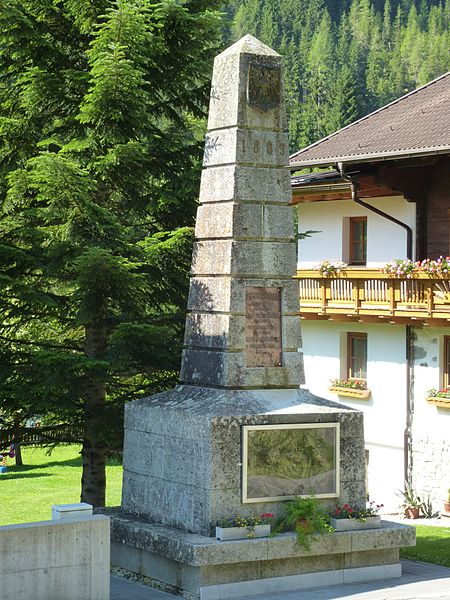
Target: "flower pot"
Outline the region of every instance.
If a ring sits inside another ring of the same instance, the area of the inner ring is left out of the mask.
[[[408,507],[404,509],[406,519],[418,519],[419,517],[420,512],[420,508],[418,507]]]
[[[370,397],[371,391],[369,390],[365,390],[346,387],[332,386],[328,389],[332,392],[337,394],[341,396],[346,396],[351,398],[366,399]]]
[[[296,524],[296,528],[298,531],[298,529],[302,530],[304,534],[309,534],[313,533],[313,528],[311,522],[306,519],[299,519]]]
[[[450,398],[446,398],[433,396],[429,396],[428,398],[427,396],[427,401],[429,404],[437,406],[437,407],[450,409]]]
[[[221,541],[240,540],[265,537],[270,536],[270,524],[264,524],[260,525],[256,525],[253,530],[246,527],[229,527],[225,528],[221,527],[216,527],[216,539]]]
[[[444,512],[445,512],[450,514],[450,499],[449,501],[445,501],[445,499],[443,503],[444,505]]]
[[[363,522],[361,522],[356,519],[351,518],[343,519],[339,519],[331,518],[331,524],[332,526],[337,532],[344,531],[363,530],[368,529],[381,528],[381,518],[378,514],[377,516],[369,517]]]

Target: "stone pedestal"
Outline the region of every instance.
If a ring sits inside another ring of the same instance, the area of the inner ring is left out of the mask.
[[[243,504],[241,500],[242,462],[241,430],[244,425],[309,423],[340,423],[340,501],[363,506],[365,502],[365,481],[363,418],[361,412],[314,396],[305,390],[221,390],[188,386],[181,386],[174,390],[127,405],[125,417],[124,479],[122,507],[125,511],[162,524],[207,536],[211,534],[216,521],[239,513],[256,514],[280,511],[280,502]],[[327,502],[333,507],[335,499]]]
[[[399,547],[415,546],[415,528],[383,521],[380,529],[369,531],[352,531],[319,536],[312,543],[309,552],[298,547],[294,533],[286,533],[270,538],[223,542],[155,524],[150,524],[110,509],[107,513],[112,521],[111,561],[115,572],[124,575],[132,575],[140,581],[191,600],[222,600],[244,596],[257,597],[270,592],[277,593],[310,589],[316,587],[400,577]]]

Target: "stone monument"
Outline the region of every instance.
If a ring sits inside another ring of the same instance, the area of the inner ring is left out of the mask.
[[[277,578],[276,589],[298,589],[308,585],[305,574],[320,570],[322,585],[343,579],[344,566],[371,568],[380,564],[387,565],[382,576],[398,574],[398,545],[409,545],[405,529],[383,530],[371,543],[367,534],[359,540],[361,553],[352,551],[352,534],[335,534],[307,552],[297,547],[292,534],[284,534],[273,539],[220,543],[210,536],[216,520],[241,513],[279,512],[281,500],[313,491],[331,505],[338,499],[357,505],[365,504],[365,475],[362,413],[320,398],[299,387],[303,379],[297,281],[292,278],[296,269],[296,242],[292,214],[281,56],[248,34],[215,59],[198,211],[180,387],[127,405],[125,413],[124,478],[121,510],[112,513],[112,561],[116,566],[162,584],[164,588],[194,598],[211,599],[258,593],[257,579],[267,592],[268,578]],[[333,456],[324,471],[307,480],[295,479],[288,484],[281,477],[249,476],[247,460],[258,431],[277,436],[276,431],[296,432],[306,427]]]

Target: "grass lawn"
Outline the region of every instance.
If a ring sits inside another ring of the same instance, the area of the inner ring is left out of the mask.
[[[416,530],[417,542],[416,547],[410,547],[401,549],[400,554],[401,558],[426,562],[444,566],[450,567],[450,527],[417,525]]]
[[[51,519],[51,510],[52,504],[63,504],[76,503],[80,501],[81,478],[81,464],[80,447],[76,445],[67,445],[55,448],[50,455],[46,455],[47,449],[38,447],[24,447],[22,451],[24,466],[19,468],[14,465],[14,459],[8,459],[8,472],[0,475],[0,497],[1,501],[0,520],[0,525],[38,521]],[[106,501],[107,505],[120,505],[122,478],[122,466],[116,466],[107,466],[107,480]]]

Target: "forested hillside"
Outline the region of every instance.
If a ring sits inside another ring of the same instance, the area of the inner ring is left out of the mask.
[[[296,150],[330,133],[415,88],[450,70],[450,0],[234,0],[231,12],[231,37],[236,39],[249,32],[285,56],[286,87],[288,106],[291,150]]]

